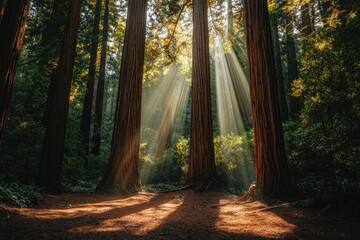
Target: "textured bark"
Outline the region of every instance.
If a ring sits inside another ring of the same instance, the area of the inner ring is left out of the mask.
[[[82,0],[72,0],[70,6],[67,25],[57,69],[54,75],[54,95],[51,102],[50,108],[51,110],[46,118],[45,129],[40,166],[39,179],[39,184],[44,187],[50,192],[57,194],[61,192],[60,182],[64,148],[64,143],[69,104],[69,100],[72,76],[75,58],[77,39],[77,35],[80,19],[81,4]]]
[[[106,72],[107,50],[107,45],[109,29],[109,0],[105,0],[105,8],[103,22],[103,27],[102,44],[100,64],[100,69],[98,82],[96,99],[95,110],[95,120],[93,138],[93,145],[92,152],[95,156],[100,154],[100,150],[101,132],[103,112],[104,102],[104,94],[105,76]]]
[[[5,0],[0,0],[0,23],[2,18],[4,12],[5,4]]]
[[[63,28],[66,24],[66,11],[68,7],[67,1],[61,0],[54,0],[53,3],[51,13],[49,18],[45,21],[45,25],[42,34],[40,42],[40,46],[45,53],[47,53],[42,55],[40,60],[39,65],[47,65],[45,70],[49,69],[48,65],[52,65],[51,61],[53,61],[57,58],[59,54],[58,52],[61,46],[61,39],[59,39],[59,36],[63,36]],[[48,72],[51,73],[53,69]],[[47,78],[50,75],[48,74]]]
[[[276,80],[275,65],[268,12],[267,0],[245,0],[244,3],[247,50],[250,78],[250,87],[255,139],[255,148],[256,174],[257,178],[256,183],[257,190],[265,197],[278,197],[287,193],[289,187],[288,172],[280,115],[279,101],[277,93]]]
[[[187,184],[195,190],[200,191],[207,190],[215,181],[216,176],[214,154],[212,117],[211,98],[210,68],[208,23],[207,8],[208,4],[207,0],[198,0],[193,2],[193,44],[192,75],[192,93],[191,118],[190,149],[190,159],[187,180]]]
[[[54,0],[50,17],[45,23],[40,43],[40,47],[43,53],[39,61],[38,68],[39,66],[38,72],[42,74],[39,76],[38,83],[35,83],[34,89],[40,87],[45,92],[47,88],[47,97],[44,115],[43,123],[45,123],[47,117],[52,110],[50,109],[52,98],[54,94],[55,88],[55,84],[54,79],[56,67],[52,64],[58,59],[59,55],[59,51],[61,47],[61,37],[58,36],[64,36],[64,32],[63,28],[66,24],[66,18],[68,6],[67,1],[61,0]],[[48,85],[43,83],[48,83]]]
[[[297,65],[296,52],[294,36],[293,37],[294,31],[292,17],[290,13],[286,13],[286,31],[287,53],[288,81],[290,92],[289,101],[290,99],[290,108],[291,118],[295,120],[298,116],[301,107],[299,98],[292,96],[291,91],[292,93],[292,88],[293,82],[299,78],[298,68]]]
[[[146,18],[147,0],[133,0],[128,2],[128,10],[122,57],[120,75],[119,87],[114,129],[110,157],[104,176],[98,188],[99,191],[112,192],[122,194],[136,193],[141,189],[138,169],[139,153],[141,104],[144,58],[145,46]]]
[[[2,20],[0,24],[0,139],[5,123],[7,114],[11,99],[13,86],[16,74],[16,69],[24,36],[26,22],[30,4],[30,0],[20,0],[18,1],[10,1],[7,3],[5,12]]]
[[[276,75],[278,92],[278,96],[280,105],[281,118],[283,122],[289,120],[288,109],[284,84],[284,80],[282,66],[281,57],[280,46],[278,28],[278,20],[276,15],[273,15],[271,19],[272,23],[272,37],[274,45],[274,53],[275,61]]]
[[[85,161],[85,167],[88,168],[89,158],[89,142],[90,136],[91,120],[94,90],[96,70],[97,55],[98,51],[99,35],[99,27],[101,11],[101,6],[102,0],[97,0],[96,3],[94,22],[92,33],[92,39],[90,57],[89,69],[87,87],[86,94],[84,100],[81,122],[80,131],[80,136],[82,144],[83,150],[83,157]]]
[[[309,3],[305,2],[303,3],[301,3],[301,33],[303,36],[307,36],[311,34],[313,30],[312,27],[310,13],[310,8]]]

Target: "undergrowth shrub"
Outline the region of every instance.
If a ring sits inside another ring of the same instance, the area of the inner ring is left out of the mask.
[[[360,148],[355,146],[355,142],[349,139],[350,135],[346,129],[346,123],[337,121],[332,125],[327,125],[328,131],[324,131],[323,127],[320,123],[312,124],[308,124],[297,122],[289,122],[284,125],[284,133],[286,144],[292,182],[301,189],[309,192],[322,193],[332,193],[359,189],[360,185],[360,179],[359,175],[360,167]]]
[[[40,192],[40,188],[36,186],[23,185],[15,183],[5,183],[1,182],[0,185],[0,201],[3,202],[19,207],[29,207],[37,204],[37,199],[41,196]]]
[[[225,136],[216,136],[214,139],[215,162],[216,162],[218,184],[228,191],[234,193],[243,193],[255,179],[253,148],[253,131],[250,131],[242,136],[235,135],[231,133]],[[185,183],[188,165],[190,151],[189,144],[189,138],[180,137],[176,143],[166,150],[158,157],[153,156],[151,149],[153,147],[144,140],[141,145],[140,169],[142,182],[144,186],[152,188],[158,185],[160,189],[163,189],[162,184],[174,186],[180,186]],[[150,133],[148,140],[151,144],[153,139]]]

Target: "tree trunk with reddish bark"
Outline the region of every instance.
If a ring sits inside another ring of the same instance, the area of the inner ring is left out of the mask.
[[[95,12],[94,23],[92,31],[92,39],[90,57],[89,69],[87,87],[86,94],[84,100],[82,115],[80,129],[80,137],[82,145],[83,155],[85,162],[85,167],[88,168],[89,162],[89,146],[91,123],[91,119],[93,104],[94,87],[95,83],[96,67],[98,49],[99,37],[99,28],[101,12],[101,6],[102,0],[97,0],[96,3]]]
[[[311,22],[310,11],[310,7],[309,3],[305,2],[301,2],[300,4],[301,12],[301,33],[303,36],[307,36],[311,34],[313,31]]]
[[[271,19],[272,23],[272,35],[274,46],[274,52],[275,62],[276,74],[278,93],[278,95],[280,106],[281,117],[282,121],[288,121],[289,119],[288,109],[286,97],[286,93],[284,85],[285,81],[283,75],[281,56],[279,37],[278,28],[278,17],[274,14]]]
[[[38,80],[38,83],[34,83],[38,89],[39,87],[45,92],[47,89],[47,97],[44,114],[43,123],[45,123],[47,116],[51,110],[50,108],[50,104],[52,96],[54,95],[55,87],[54,79],[56,67],[53,63],[58,59],[59,55],[59,51],[61,47],[62,38],[58,36],[64,36],[64,31],[63,29],[66,24],[66,18],[68,6],[67,1],[61,0],[54,0],[50,17],[45,23],[40,42],[41,51],[45,53],[39,60],[38,68],[38,72],[41,73]]]
[[[296,50],[295,43],[294,34],[293,19],[291,13],[284,13],[286,14],[285,19],[286,17],[286,36],[287,50],[288,80],[290,96],[289,95],[290,105],[290,110],[291,118],[295,120],[298,116],[301,108],[300,99],[297,97],[292,96],[292,87],[295,80],[299,79],[299,76],[297,62]]]
[[[45,133],[43,143],[39,176],[39,185],[45,187],[49,192],[57,194],[61,193],[61,173],[64,149],[64,143],[67,119],[68,115],[69,101],[72,76],[74,66],[76,50],[78,27],[79,29],[81,5],[82,0],[72,0],[70,6],[67,25],[57,68],[54,77],[54,95],[51,99],[50,109],[45,122]]]
[[[10,1],[7,3],[3,18],[0,24],[0,139],[4,127],[11,99],[13,86],[16,75],[16,70],[25,31],[25,27],[30,5],[30,0],[19,0],[17,1]]]
[[[93,145],[92,152],[95,156],[100,154],[101,133],[103,113],[104,103],[104,96],[105,76],[106,72],[107,50],[107,45],[109,29],[109,0],[105,0],[105,6],[103,22],[102,46],[101,51],[100,67],[96,98],[95,111],[95,118],[93,138]]]
[[[247,46],[247,50],[250,78],[250,88],[252,104],[252,109],[254,126],[255,148],[256,174],[257,178],[256,185],[258,192],[264,197],[278,197],[286,194],[289,189],[289,180],[287,162],[285,152],[284,142],[280,116],[280,109],[277,91],[275,65],[267,2],[266,0],[244,0],[245,19],[245,23]]]
[[[1,22],[3,15],[5,7],[5,0],[0,0],[0,22]]]
[[[198,0],[193,2],[193,49],[192,72],[192,94],[191,117],[190,150],[190,159],[187,180],[187,184],[195,190],[200,191],[208,190],[215,182],[216,178],[215,162],[214,157],[213,127],[212,118],[211,98],[210,67],[209,41],[208,20],[207,10],[208,8],[208,0]]]
[[[107,168],[98,189],[100,191],[127,194],[135,193],[141,190],[138,167],[139,157],[140,134],[141,102],[144,60],[146,24],[147,0],[133,0],[128,2],[128,9],[126,26],[122,56],[118,96],[117,105],[112,143],[110,156]]]

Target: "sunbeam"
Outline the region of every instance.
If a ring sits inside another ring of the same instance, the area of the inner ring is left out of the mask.
[[[221,136],[215,139],[218,150],[216,156],[217,165],[221,166],[224,180],[229,188],[237,188],[246,189],[255,178],[254,173],[254,165],[252,160],[252,156],[249,150],[250,146],[244,141],[245,133],[251,126],[251,114],[250,101],[249,84],[245,73],[233,49],[226,51],[224,49],[224,41],[217,37],[216,42],[214,60],[215,58],[215,74],[218,122]]]
[[[148,160],[153,161],[155,158],[159,160],[164,151],[177,141],[180,137],[184,135],[185,116],[186,104],[188,103],[190,86],[187,80],[186,75],[182,74],[180,65],[172,64],[156,84],[146,87],[144,90],[142,114],[142,144],[146,144]],[[141,171],[142,180],[145,184],[152,173],[153,175],[154,173],[151,168],[146,168]],[[162,166],[166,166],[166,162],[161,162]],[[151,137],[145,133],[151,132]]]

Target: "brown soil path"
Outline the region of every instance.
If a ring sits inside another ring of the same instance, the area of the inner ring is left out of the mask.
[[[195,193],[189,191],[163,194],[143,193],[126,198],[104,195],[65,194],[60,196],[45,196],[39,206],[32,208],[15,208],[0,204],[0,239],[14,240],[29,239],[89,239],[93,240],[100,239],[216,239],[352,239],[360,239],[360,217],[352,211],[346,210],[322,213],[318,210],[302,210],[289,207],[272,209],[268,211],[252,212],[268,205],[261,202],[241,203],[232,203],[213,208],[209,205],[226,203],[236,201],[237,197],[224,193]]]

